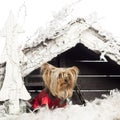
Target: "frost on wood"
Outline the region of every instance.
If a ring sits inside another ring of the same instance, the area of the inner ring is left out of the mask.
[[[95,29],[90,27],[88,30],[84,31],[81,35],[81,43],[83,44],[90,49],[97,53],[101,53],[100,59],[102,59],[106,60],[105,56],[108,56],[111,60],[115,61],[119,66],[120,64],[120,49],[119,51],[120,46],[120,42],[116,40],[111,36],[104,33],[104,34],[99,31],[100,30],[95,30]]]
[[[25,76],[35,69],[39,67],[43,63],[51,60],[51,59],[73,47],[78,43],[80,42],[80,36],[84,30],[88,29],[89,26],[86,23],[83,19],[79,19],[72,21],[67,24],[62,28],[55,31],[53,31],[53,35],[49,36],[46,35],[48,34],[42,35],[40,34],[37,36],[42,36],[42,39],[41,39],[38,37],[32,42],[34,43],[29,43],[29,41],[27,41],[24,49],[23,50],[24,53],[28,60],[26,65],[25,66],[21,66],[23,76]]]
[[[39,33],[34,39],[35,40],[30,40],[26,43],[24,48],[23,51],[28,60],[26,65],[20,67],[22,68],[23,74],[21,75],[25,76],[35,69],[37,69],[43,63],[49,61],[53,58],[65,51],[75,46],[76,44],[81,43],[83,44],[90,49],[97,53],[101,53],[100,59],[106,60],[105,56],[107,56],[117,63],[120,64],[120,52],[119,50],[120,44],[116,41],[110,37],[104,35],[99,32],[99,30],[97,30],[91,27],[82,19],[77,19],[77,20],[70,22],[61,28],[60,29],[56,29],[56,31],[51,31],[48,27],[49,32],[43,32],[44,34]],[[48,33],[50,32],[51,34],[49,35]]]

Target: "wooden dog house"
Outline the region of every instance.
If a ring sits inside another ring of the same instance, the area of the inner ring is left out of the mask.
[[[100,95],[105,94],[109,94],[110,90],[115,89],[120,89],[120,80],[119,82],[120,76],[120,66],[108,58],[106,59],[108,60],[107,62],[102,60],[100,60],[100,54],[97,54],[87,48],[82,44],[79,43],[74,47],[65,52],[61,53],[61,54],[54,58],[50,61],[48,62],[58,67],[67,67],[75,65],[80,69],[80,72],[78,78],[78,85],[85,99],[90,100],[92,100],[96,98],[101,98],[102,96]],[[36,95],[40,90],[44,88],[44,86],[40,73],[40,68],[37,69],[25,77],[25,84],[29,92],[31,93],[32,97]],[[73,102],[74,104],[78,103],[79,105],[79,99],[74,93],[73,96]]]

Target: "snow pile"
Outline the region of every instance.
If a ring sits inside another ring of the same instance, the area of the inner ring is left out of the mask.
[[[65,108],[59,108],[52,111],[49,110],[45,108],[41,108],[39,112],[37,113],[32,113],[34,112],[28,113],[26,113],[18,115],[9,115],[5,114],[3,110],[3,106],[1,106],[0,111],[0,120],[120,120],[120,92],[117,90],[112,90],[109,96],[104,95],[104,99],[95,99],[95,100],[91,102],[87,102],[87,104],[84,108],[84,106],[76,105],[69,105]]]

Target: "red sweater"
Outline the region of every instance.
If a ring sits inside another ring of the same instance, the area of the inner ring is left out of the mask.
[[[41,106],[48,105],[49,108],[52,109],[50,108],[64,107],[66,105],[66,101],[63,102],[63,101],[58,98],[54,98],[50,97],[50,96],[46,90],[44,90],[40,92],[33,100],[31,104],[32,104],[32,108],[35,109]]]

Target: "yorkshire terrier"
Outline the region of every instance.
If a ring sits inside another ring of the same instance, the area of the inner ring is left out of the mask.
[[[48,108],[52,109],[61,107],[65,107],[67,104],[67,99],[71,98],[73,93],[73,90],[75,86],[77,79],[77,78],[79,71],[77,67],[75,66],[67,68],[59,68],[47,63],[44,63],[41,67],[42,77],[45,84],[45,89],[44,89],[33,99],[32,104],[32,108],[35,109],[40,107],[41,106],[48,106]]]

